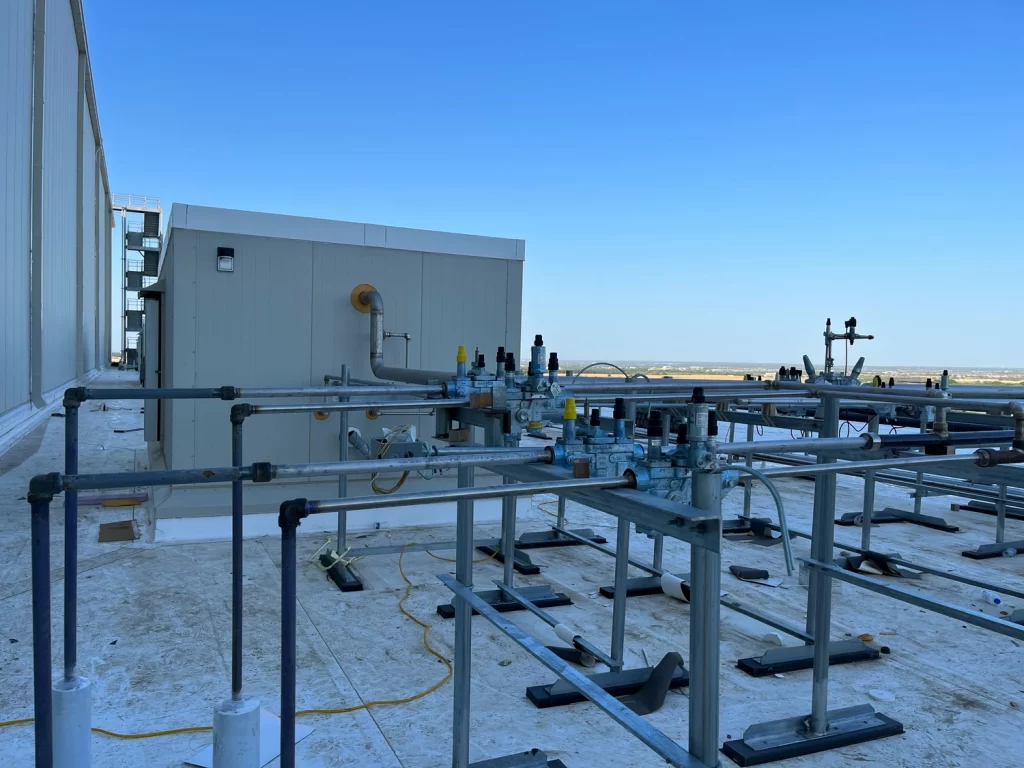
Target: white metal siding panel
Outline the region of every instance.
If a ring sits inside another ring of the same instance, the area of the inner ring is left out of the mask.
[[[182,386],[176,381],[175,346],[176,329],[180,327],[180,322],[175,316],[174,308],[179,305],[174,274],[174,260],[173,256],[175,245],[173,235],[169,230],[163,251],[165,257],[161,265],[160,278],[164,283],[165,291],[162,300],[165,322],[161,324],[161,357],[160,366],[162,387],[173,387]],[[162,450],[168,467],[180,466],[173,463],[175,447],[174,434],[177,429],[181,411],[175,405],[188,403],[189,401],[161,400],[160,404],[161,438]],[[187,238],[188,234],[178,234],[177,238]]]
[[[173,297],[171,321],[165,325],[174,330],[169,338],[170,352],[173,359],[169,387],[196,387],[196,339],[197,335],[196,314],[196,246],[198,233],[176,230],[174,234],[173,251],[173,264],[165,266],[171,273]],[[173,401],[173,408],[168,424],[174,437],[169,456],[165,454],[170,467],[195,467],[195,431],[196,415],[195,400],[186,399]],[[172,254],[169,246],[168,257]]]
[[[425,252],[423,256],[422,314],[420,325],[422,337],[422,368],[454,371],[457,345],[465,345],[471,357],[476,346],[485,354],[488,366],[492,367],[498,345],[509,347],[507,328],[507,294],[508,272],[506,261]],[[510,349],[519,349],[517,339]],[[385,301],[385,318],[387,318],[387,295]]]
[[[352,289],[362,283],[372,284],[381,293],[385,307],[385,330],[398,333],[410,332],[409,366],[415,368],[434,367],[421,361],[421,313],[422,253],[390,250],[374,247],[313,243],[312,332],[311,367],[308,385],[322,385],[324,374],[340,375],[342,362],[349,364],[351,378],[374,379],[369,362],[369,315],[359,312],[352,306],[350,296]],[[322,422],[308,415],[310,434],[310,461],[336,460],[338,455],[339,420],[334,417]],[[374,421],[367,420],[361,411],[350,416],[350,425],[360,429],[368,437],[381,435],[381,429],[411,422],[433,434],[433,418],[385,415]],[[397,367],[405,367],[405,340],[400,338],[391,338],[384,341],[384,364]],[[454,371],[454,349],[449,363]]]
[[[43,182],[42,307],[43,392],[48,391],[74,379],[76,375],[77,327],[76,199],[77,171],[78,46],[69,2],[55,2],[47,5],[44,98]]]
[[[29,401],[29,297],[31,167],[33,0],[5,0],[0,6],[0,117],[0,254],[0,415]]]
[[[86,114],[83,131],[82,219],[83,223],[82,254],[82,312],[80,320],[82,327],[82,346],[79,373],[83,374],[92,370],[95,366],[96,327],[97,307],[97,286],[96,217],[96,153],[95,140],[91,121]]]
[[[204,232],[197,234],[195,312],[195,386],[307,386],[310,382],[312,259],[313,245],[309,242]],[[246,423],[246,455],[256,461],[299,462],[309,460],[309,414],[258,416]],[[231,402],[204,400],[195,402],[195,466],[222,466],[230,463],[229,413]],[[216,271],[216,251],[218,246],[234,247],[234,272],[226,273]]]
[[[505,342],[506,350],[515,352],[517,356],[517,364],[522,341],[522,304],[523,282],[523,261],[516,262],[510,261],[507,263]]]

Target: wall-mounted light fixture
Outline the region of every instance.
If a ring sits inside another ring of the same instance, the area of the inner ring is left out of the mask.
[[[234,249],[229,247],[217,247],[217,260],[216,265],[217,271],[224,272],[233,272],[234,264]]]

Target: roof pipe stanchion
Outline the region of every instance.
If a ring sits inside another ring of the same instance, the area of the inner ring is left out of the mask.
[[[50,676],[51,672],[52,654],[50,591],[50,505],[53,498],[53,490],[39,487],[43,484],[33,480],[27,497],[31,510],[31,571],[32,595],[33,663],[35,753],[35,768],[54,768],[53,734],[53,702]]]
[[[215,768],[260,768],[260,702],[256,699],[245,699],[242,695],[243,612],[243,573],[244,561],[243,538],[243,481],[235,478],[232,482],[232,598],[231,697],[219,703],[214,709],[213,726],[213,759]],[[252,406],[244,403],[232,406],[230,416],[232,428],[232,466],[243,467],[243,420],[251,414]]]
[[[280,723],[280,768],[295,768],[296,665],[297,577],[297,529],[302,518],[306,517],[306,499],[302,498],[283,502],[280,507],[279,520],[282,536],[281,635],[281,700]]]
[[[55,768],[88,768],[91,758],[91,687],[88,679],[76,675],[77,655],[78,506],[78,493],[74,490],[67,490],[64,501],[65,534],[64,561],[64,619],[63,623],[64,659],[62,676],[52,683],[53,757]],[[65,473],[72,476],[78,474],[79,416],[81,403],[76,389],[70,389],[65,394],[63,403],[65,410]]]

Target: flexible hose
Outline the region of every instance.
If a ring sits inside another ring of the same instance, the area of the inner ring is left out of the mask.
[[[732,464],[719,467],[717,471],[734,470],[747,473],[762,481],[769,490],[777,507],[780,531],[782,536],[787,572],[790,577],[793,573],[794,565],[789,532],[782,499],[773,481],[760,471],[742,464]]]

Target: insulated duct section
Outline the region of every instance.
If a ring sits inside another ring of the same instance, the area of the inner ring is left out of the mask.
[[[360,304],[368,308],[370,319],[370,362],[372,371],[378,379],[416,384],[426,384],[444,382],[453,378],[454,374],[451,372],[391,367],[383,365],[383,348],[385,335],[384,326],[384,310],[383,299],[375,289],[361,291],[357,297]],[[357,305],[357,309],[364,311],[361,306]]]

